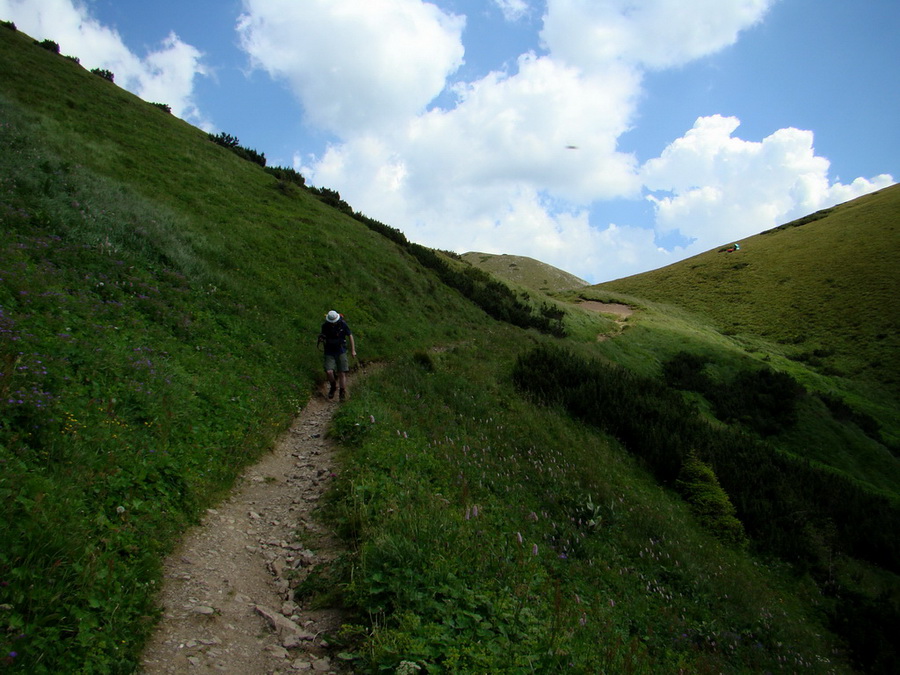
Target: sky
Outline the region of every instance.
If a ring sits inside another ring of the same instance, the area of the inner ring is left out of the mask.
[[[595,284],[658,268],[893,184],[900,175],[900,39],[900,2],[893,0],[303,0],[0,0],[0,17],[36,39],[52,39],[87,68],[110,69],[117,84],[148,101],[168,104],[177,116],[206,131],[231,133],[244,146],[264,153],[269,166],[293,167],[312,185],[337,190],[353,209],[398,229],[414,242],[460,253],[475,251],[533,257]]]

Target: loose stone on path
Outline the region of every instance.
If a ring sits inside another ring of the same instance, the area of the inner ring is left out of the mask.
[[[308,610],[295,602],[294,589],[315,565],[326,564],[341,552],[337,539],[314,519],[313,511],[328,487],[335,470],[332,446],[324,436],[335,405],[315,396],[269,454],[245,472],[228,499],[207,512],[202,524],[188,532],[164,565],[164,583],[158,599],[164,615],[144,650],[140,672],[146,675],[233,673],[237,675],[271,675],[301,672],[318,673],[348,673],[344,662],[330,658],[324,638],[340,630],[341,616],[338,610]]]

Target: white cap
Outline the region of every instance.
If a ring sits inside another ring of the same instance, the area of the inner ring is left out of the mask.
[[[331,323],[337,322],[340,318],[340,314],[334,310],[330,310],[326,316],[326,320]]]

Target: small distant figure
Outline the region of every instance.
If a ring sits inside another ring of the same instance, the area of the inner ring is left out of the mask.
[[[333,399],[336,389],[339,389],[339,401],[345,401],[347,394],[346,375],[349,370],[349,361],[347,353],[347,339],[349,338],[351,356],[356,357],[355,341],[350,328],[343,316],[335,310],[331,310],[326,314],[318,340],[320,344],[324,344],[324,369],[328,378],[329,386],[328,398]]]
[[[720,252],[732,253],[740,250],[740,246],[739,243],[734,243],[733,245],[729,247],[724,249],[720,249],[719,253]]]

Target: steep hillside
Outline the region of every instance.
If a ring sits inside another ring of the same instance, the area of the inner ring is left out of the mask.
[[[720,329],[731,334],[757,336],[782,347],[784,353],[829,375],[865,382],[876,388],[866,393],[877,399],[879,387],[897,405],[900,400],[900,318],[895,291],[900,283],[900,269],[891,253],[900,243],[900,184],[787,224],[740,242],[740,249],[734,252],[710,251],[661,269],[602,284],[598,288],[683,307],[713,320]]]
[[[533,306],[482,271],[409,242],[396,230],[358,214],[333,191],[308,189],[296,173],[260,166],[255,152],[233,143],[231,149],[30,38],[0,26],[0,559],[0,669],[24,673],[131,673],[158,612],[154,603],[162,559],[189,523],[227,494],[237,474],[267,450],[323,378],[315,340],[324,312],[334,307],[348,316],[362,362],[379,361],[337,408],[330,434],[343,449],[321,517],[341,534],[348,550],[335,564],[292,570],[293,598],[309,607],[341,605],[348,620],[327,642],[357,672],[895,672],[900,560],[895,475],[871,465],[833,469],[783,453],[775,444],[813,419],[821,438],[845,437],[886,454],[880,442],[853,424],[831,418],[823,402],[767,368],[786,360],[717,330],[702,316],[669,305],[631,298],[636,313],[622,323],[579,307]],[[712,375],[678,354],[688,346],[716,359]],[[685,389],[713,382],[712,390],[734,392],[740,404]],[[570,290],[572,299],[612,300],[607,290]]]
[[[549,293],[587,286],[587,282],[569,273],[537,260],[523,256],[487,254],[478,252],[470,252],[462,255],[464,260],[501,278],[525,288],[545,293]]]
[[[386,359],[429,345],[457,343],[491,320],[391,241],[215,143],[203,133],[23,35],[0,27],[0,462],[0,641],[27,673],[46,660],[48,672],[79,672],[90,653],[104,653],[100,671],[131,660],[152,615],[152,591],[162,555],[180,529],[222,493],[245,465],[266,450],[322,376],[316,339],[325,311],[339,308],[354,327],[361,360]],[[121,635],[135,637],[123,649]]]

